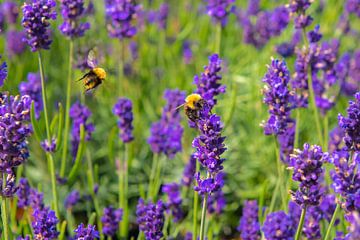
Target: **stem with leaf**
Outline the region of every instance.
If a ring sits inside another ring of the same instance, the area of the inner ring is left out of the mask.
[[[206,236],[205,231],[206,214],[207,202],[208,198],[208,194],[206,193],[205,193],[203,201],[202,212],[201,216],[200,231],[200,240],[204,240],[205,234]]]
[[[302,230],[304,223],[306,212],[306,206],[304,206],[304,208],[302,210],[300,219],[296,233],[295,238],[295,240],[299,240],[302,233]]]
[[[7,199],[4,197],[0,196],[1,200],[1,214],[3,229],[3,233],[4,239],[10,239],[9,236],[9,228],[8,224],[9,224],[8,220],[7,209]],[[6,185],[6,174],[4,173],[2,173],[2,184],[3,184],[2,188],[5,189]]]

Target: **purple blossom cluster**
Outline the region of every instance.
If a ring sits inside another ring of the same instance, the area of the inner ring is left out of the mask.
[[[137,5],[131,0],[106,0],[106,14],[108,23],[107,27],[109,34],[109,36],[113,38],[117,38],[121,40],[125,38],[131,38],[137,33],[137,29],[133,22],[136,18],[137,12],[141,9],[141,5]]]
[[[359,19],[360,17],[360,4],[358,0],[347,0],[345,6],[346,11],[351,14],[351,13],[356,14]]]
[[[219,187],[219,189],[215,192],[208,196],[208,200],[207,211],[209,214],[215,214],[219,216],[220,216],[224,209],[226,205],[226,201],[224,193],[222,189],[224,185],[225,179],[225,173],[223,172],[219,172],[217,175],[217,180]]]
[[[287,58],[293,56],[295,52],[295,48],[300,41],[301,37],[301,33],[298,29],[297,31],[295,31],[292,38],[290,42],[284,42],[278,45],[277,45],[275,49],[278,54],[285,58]]]
[[[191,42],[187,41],[184,41],[182,48],[183,54],[183,59],[185,64],[190,64],[192,62],[193,58],[193,53],[191,47]]]
[[[49,49],[52,42],[49,28],[50,24],[49,20],[56,20],[56,13],[55,9],[56,3],[54,0],[32,0],[32,1],[24,3],[23,10],[23,14],[22,25],[26,32],[27,36],[26,41],[29,46],[33,52],[37,51],[41,49]]]
[[[56,150],[57,145],[56,144],[56,139],[54,138],[53,137],[49,143],[49,140],[47,139],[43,140],[40,144],[44,151],[50,153],[54,153]]]
[[[95,226],[89,224],[86,228],[82,222],[74,231],[75,234],[74,239],[75,240],[93,240],[98,239],[100,238],[99,233],[98,231],[97,231]]]
[[[16,24],[19,14],[19,8],[17,3],[13,1],[6,1],[1,4],[0,5],[0,11],[4,18],[4,22],[5,20],[7,24],[12,25]]]
[[[42,95],[41,88],[41,81],[40,74],[38,73],[33,73],[29,72],[27,76],[27,82],[21,82],[19,85],[19,91],[21,95],[28,95],[31,99],[31,101],[34,101],[34,107],[36,119],[40,117],[40,114],[43,109]]]
[[[293,172],[292,179],[300,183],[297,192],[291,192],[292,198],[293,201],[303,208],[309,206],[315,206],[319,205],[321,198],[324,194],[323,190],[321,186],[321,180],[323,176],[324,171],[322,167],[324,160],[326,157],[326,153],[323,153],[321,147],[316,145],[311,146],[307,143],[303,145],[303,150],[295,150],[295,154],[291,156],[291,167],[293,168]]]
[[[259,211],[257,202],[258,201],[255,200],[251,201],[245,201],[243,207],[243,212],[239,225],[237,229],[240,233],[241,239],[246,240],[259,240],[260,238],[260,225],[258,217],[258,211]]]
[[[162,192],[167,195],[168,199],[168,200],[165,204],[166,209],[168,212],[170,211],[174,220],[174,222],[178,222],[182,220],[184,218],[184,214],[182,209],[181,207],[182,201],[180,189],[180,185],[174,182],[175,183],[164,184],[162,187]]]
[[[25,32],[24,31],[10,30],[6,33],[6,49],[9,57],[13,58],[12,57],[21,55],[26,49],[26,44],[23,40],[26,36]]]
[[[185,92],[176,89],[174,90],[166,90],[164,93],[164,97],[167,101],[167,105],[163,108],[162,115],[160,121],[153,123],[150,130],[151,131],[151,135],[148,140],[152,151],[155,153],[164,153],[167,157],[172,158],[177,154],[175,153],[181,152],[182,148],[182,142],[183,128],[180,123],[181,119],[181,116],[178,110],[176,110],[177,107],[184,103],[185,96]]]
[[[75,102],[71,107],[69,113],[70,116],[73,120],[73,124],[71,134],[72,132],[72,138],[71,140],[73,148],[72,149],[72,155],[75,159],[77,153],[79,142],[80,144],[80,130],[81,124],[84,128],[85,134],[85,140],[88,141],[91,139],[92,132],[96,129],[92,123],[87,123],[88,119],[91,115],[91,111],[84,105],[83,105],[78,102]]]
[[[194,155],[192,154],[189,159],[189,160],[184,169],[183,174],[181,181],[182,185],[189,187],[190,187],[193,181],[195,172],[196,172],[196,159]]]
[[[166,3],[162,3],[159,8],[158,10],[149,10],[147,13],[147,19],[149,22],[150,23],[156,23],[160,29],[164,30],[167,26],[167,22],[169,13],[169,5]]]
[[[314,19],[310,16],[306,14],[306,11],[310,6],[313,1],[314,0],[291,0],[289,6],[291,12],[296,15],[294,20],[295,24],[295,28],[302,29],[300,28],[305,28],[311,24],[313,20]]]
[[[64,204],[66,209],[72,209],[80,200],[80,195],[79,191],[76,190],[72,190],[74,191],[71,191],[68,195],[65,200],[65,203]]]
[[[284,212],[285,211],[277,211],[279,212],[274,212],[267,215],[266,219],[262,228],[262,230],[264,233],[266,239],[271,240],[292,239],[293,239],[296,230],[296,226],[294,226],[292,217]]]
[[[165,208],[164,203],[160,200],[155,204],[150,201],[147,205],[140,197],[137,207],[136,213],[140,231],[144,232],[146,239],[153,240],[159,240],[164,236],[162,231],[164,224],[165,217],[164,214]]]
[[[207,13],[213,20],[216,24],[221,24],[222,27],[226,26],[228,19],[228,17],[234,7],[233,5],[235,1],[233,0],[204,0],[207,4]]]
[[[6,79],[8,75],[7,64],[5,61],[1,63],[0,66],[0,87],[2,87],[3,86]],[[0,61],[2,57],[0,54]]]
[[[132,131],[133,131],[133,127],[132,123],[133,121],[132,104],[131,100],[130,100],[126,98],[119,98],[116,104],[114,105],[113,109],[113,113],[117,116],[119,117],[118,124],[118,126],[121,132],[119,136],[122,140],[124,143],[128,143],[132,141],[134,139]]]
[[[350,53],[346,53],[340,58],[335,67],[335,70],[340,83],[342,93],[348,96],[353,96],[356,92],[360,90],[360,50],[358,50],[351,54]]]
[[[84,6],[84,0],[61,0],[61,4],[60,6],[61,10],[61,14],[63,18],[64,22],[59,26],[60,31],[66,36],[70,38],[76,38],[84,36],[84,34],[89,28],[90,30],[90,23],[86,22],[84,23],[79,21],[83,18],[86,12],[86,8]]]
[[[103,216],[101,217],[101,221],[103,225],[103,233],[108,236],[113,236],[115,235],[119,225],[119,223],[122,219],[123,215],[123,210],[119,208],[120,209],[115,209],[111,206],[104,208]]]
[[[330,137],[328,145],[328,151],[329,153],[333,153],[342,149],[343,147],[343,138],[345,137],[345,133],[343,129],[339,127],[335,127],[330,133]]]
[[[196,93],[200,94],[202,98],[206,100],[209,106],[212,108],[217,104],[217,100],[214,98],[220,94],[225,93],[227,87],[219,82],[222,78],[221,74],[220,76],[221,66],[222,61],[218,54],[214,54],[209,57],[209,62],[207,66],[204,66],[204,72],[199,76],[195,75],[194,79],[194,83],[197,87]]]

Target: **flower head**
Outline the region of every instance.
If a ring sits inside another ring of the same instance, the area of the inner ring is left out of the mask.
[[[7,174],[5,179],[0,179],[1,186],[0,184],[0,196],[4,197],[5,198],[9,198],[13,197],[17,190],[18,189],[16,185],[16,178],[15,174],[13,170],[10,169],[6,171]],[[5,184],[3,181],[5,180]]]
[[[359,90],[360,78],[360,50],[357,50],[359,51],[355,51],[353,54],[347,53],[345,53],[339,60],[335,67],[336,74],[339,79],[341,87],[341,92],[346,95],[348,96],[352,96]]]
[[[306,11],[310,6],[313,1],[314,0],[291,0],[289,5],[291,12],[296,14],[295,21],[294,19],[295,25],[295,27],[299,29],[300,28],[305,28],[311,24],[313,20],[312,16],[306,15]]]
[[[192,62],[193,58],[193,53],[191,47],[191,43],[188,41],[184,41],[182,48],[183,52],[183,57],[185,64],[190,64]]]
[[[295,234],[296,228],[293,223],[292,218],[283,211],[277,211],[279,212],[274,212],[267,215],[266,219],[262,228],[263,231],[266,239],[270,240],[274,240],[291,239],[293,238]]]
[[[182,202],[180,190],[180,186],[176,183],[170,183],[168,184],[164,184],[162,187],[162,192],[165,193],[168,197],[168,202],[165,204],[168,211],[171,211],[171,213],[175,222],[177,222],[183,219],[184,215],[184,214],[181,207]]]
[[[82,222],[74,231],[75,234],[74,239],[75,240],[91,240],[98,239],[100,238],[99,233],[96,229],[96,227],[92,225],[89,224],[86,228]]]
[[[9,30],[7,33],[6,38],[6,46],[9,57],[14,57],[12,56],[20,55],[25,51],[26,47],[26,45],[23,40],[24,39],[26,35],[24,31]]]
[[[7,64],[8,63],[4,62],[0,64],[0,87],[2,87],[6,78],[7,78],[8,74],[7,68]],[[1,56],[0,54],[0,58],[1,60]]]
[[[73,190],[75,191],[70,192],[66,198],[65,201],[65,207],[66,209],[70,209],[72,208],[79,202],[80,198],[80,194],[77,190]]]
[[[25,2],[23,8],[23,14],[22,25],[26,32],[27,36],[26,41],[29,46],[33,52],[37,51],[41,49],[49,49],[52,42],[50,35],[49,28],[50,24],[49,20],[56,20],[56,13],[55,9],[56,3],[54,0],[33,0],[29,3]]]
[[[36,118],[39,118],[41,112],[43,108],[42,96],[41,87],[41,81],[40,74],[38,73],[33,73],[29,72],[27,76],[27,82],[21,82],[19,85],[19,91],[21,95],[28,95],[34,103],[34,107]]]
[[[104,208],[103,216],[101,217],[101,221],[103,225],[103,233],[108,236],[113,236],[115,235],[118,228],[118,225],[121,220],[122,220],[123,214],[123,210],[119,208],[120,209],[114,209],[112,206],[108,206],[110,207]]]
[[[117,102],[114,106],[113,109],[113,113],[117,116],[119,117],[118,126],[121,130],[120,137],[123,141],[125,143],[131,142],[134,138],[132,133],[133,129],[132,120],[133,122],[132,104],[131,100],[124,98],[119,98]]]
[[[213,21],[218,24],[220,24],[224,27],[227,23],[227,19],[229,14],[230,14],[232,7],[233,9],[232,5],[234,2],[234,0],[206,0],[207,4],[207,14],[212,17]]]
[[[61,13],[64,20],[63,25],[62,23],[59,27],[60,31],[66,36],[72,38],[80,37],[84,36],[84,34],[90,27],[90,23],[87,22],[85,23],[80,22],[81,19],[85,14],[84,0],[61,0]]]
[[[35,210],[34,208],[32,225],[34,232],[34,237],[36,240],[47,239],[51,240],[52,239],[57,239],[59,233],[56,229],[56,225],[59,221],[56,216],[54,211],[51,210],[47,207],[46,207],[42,209],[36,208]]]
[[[240,221],[239,225],[237,229],[241,234],[241,238],[244,240],[256,240],[260,239],[260,224],[258,218],[258,210],[259,212],[257,201],[253,200],[254,201],[245,201],[243,208],[243,214],[240,220]]]
[[[19,8],[16,2],[10,1],[4,1],[6,2],[2,3],[0,7],[1,7],[0,11],[3,13],[7,23],[10,24],[16,24],[19,13]]]

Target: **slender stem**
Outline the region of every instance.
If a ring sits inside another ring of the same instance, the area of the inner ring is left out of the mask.
[[[306,212],[306,206],[304,206],[304,208],[302,210],[300,219],[296,233],[295,238],[295,240],[299,240],[302,233],[302,230],[305,218]]]
[[[328,115],[325,115],[324,120],[324,149],[327,153],[328,149],[328,125],[329,125],[328,122]]]
[[[5,197],[1,197],[0,195],[1,201],[1,213],[2,223],[3,227],[4,239],[10,239],[9,234],[9,228],[8,224],[9,224],[8,220],[7,209],[7,200]],[[6,186],[6,177],[5,173],[2,173],[3,190]]]
[[[55,212],[58,219],[60,219],[60,215],[58,205],[58,197],[57,190],[56,185],[57,187],[56,179],[54,161],[52,156],[50,153],[46,153],[48,164],[50,170],[51,182],[52,187],[53,203]],[[59,228],[59,224],[58,222],[58,226]]]
[[[64,139],[64,143],[62,151],[62,155],[60,173],[60,177],[64,177],[66,169],[67,154],[68,148],[68,141],[70,122],[70,118],[69,113],[71,101],[71,85],[72,75],[73,55],[73,42],[74,41],[70,40],[69,47],[69,58],[68,75],[67,84],[66,97],[65,118]]]
[[[277,167],[279,182],[279,186],[281,198],[282,203],[283,207],[283,209],[285,209],[287,208],[286,199],[286,190],[284,194],[284,192],[282,187],[280,187],[284,182],[284,176],[282,167],[282,163],[280,157],[280,153],[279,155],[280,150],[277,137],[276,136],[274,140],[275,142],[275,148]]]
[[[294,149],[297,149],[299,145],[299,139],[300,123],[300,109],[298,108],[296,108],[296,121],[295,130],[294,145]]]
[[[198,219],[198,199],[199,197],[197,192],[195,191],[194,191],[193,208],[193,240],[197,240],[197,235],[198,227],[197,229]],[[198,172],[200,168],[200,164],[197,160],[196,162],[196,172]]]
[[[124,184],[124,168],[125,162],[126,160],[121,157],[119,157],[118,166],[118,200],[119,208],[123,208],[124,210],[124,201],[125,197]],[[121,225],[122,226],[121,222],[119,222],[119,231],[122,235]]]
[[[121,51],[119,55],[120,56],[119,63],[118,75],[119,79],[118,90],[118,95],[121,96],[121,93],[122,91],[125,92],[123,88],[124,88],[124,75],[125,57],[125,40],[120,40],[120,45],[119,50]]]
[[[221,24],[217,24],[216,29],[216,34],[215,49],[215,53],[218,53],[220,56],[221,44],[221,36],[222,28]]]
[[[204,240],[205,234],[205,230],[206,214],[207,202],[208,198],[208,194],[206,193],[205,193],[203,201],[202,212],[201,216],[200,233],[200,240]]]
[[[128,158],[129,158],[129,148],[128,144],[125,144],[124,161],[124,191],[123,210],[124,212],[123,219],[121,222],[121,237],[125,238],[126,240],[128,237],[128,230],[129,218],[128,199],[128,180],[129,162],[130,162]]]
[[[148,190],[148,200],[150,200],[152,196],[152,192],[154,187],[153,184],[154,186],[154,180],[156,172],[156,169],[158,164],[159,158],[158,154],[154,154],[153,156],[151,172],[149,181]]]
[[[337,204],[335,210],[333,214],[327,230],[326,233],[324,240],[325,240],[329,239],[331,232],[331,230],[335,222],[338,211],[339,213],[340,208],[340,204]]]

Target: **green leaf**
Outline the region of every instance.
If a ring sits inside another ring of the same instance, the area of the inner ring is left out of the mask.
[[[94,225],[96,217],[96,213],[94,212],[93,212],[90,217],[88,221],[88,225]]]
[[[38,142],[40,142],[42,141],[42,137],[41,132],[39,127],[38,122],[36,119],[34,103],[34,101],[33,100],[31,104],[30,117],[32,126],[34,134],[35,137]]]
[[[59,116],[57,112],[53,118],[50,125],[50,129],[51,137],[55,131],[56,126],[58,122]]]
[[[78,146],[77,153],[76,157],[75,162],[70,172],[68,180],[68,184],[71,186],[74,182],[77,176],[80,169],[82,158],[84,153],[85,145],[85,132],[84,127],[82,124],[80,127],[80,141]]]
[[[66,228],[67,223],[66,220],[64,220],[61,225],[60,231],[59,240],[63,240],[65,238]]]
[[[56,138],[57,140],[57,150],[59,150],[62,145],[62,137],[64,121],[64,112],[63,107],[61,103],[60,102],[58,106],[59,108],[59,116],[58,114],[59,118],[58,125],[58,130]]]

